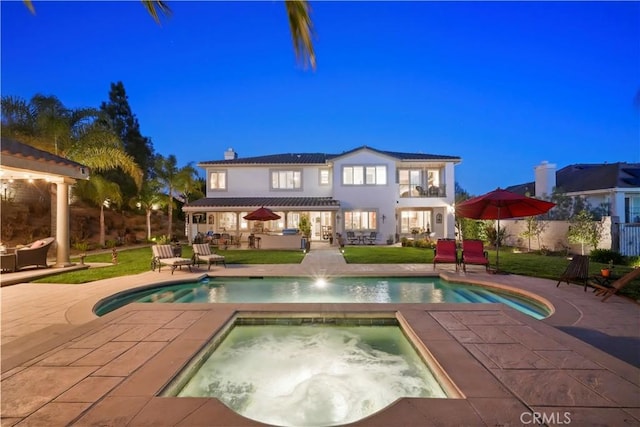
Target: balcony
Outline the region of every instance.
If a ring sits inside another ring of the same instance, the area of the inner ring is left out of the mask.
[[[399,198],[441,198],[446,197],[446,187],[445,185],[424,187],[419,185],[408,185],[401,184],[399,187]]]

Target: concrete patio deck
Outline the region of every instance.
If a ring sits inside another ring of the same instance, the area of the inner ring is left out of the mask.
[[[463,399],[401,399],[389,407],[355,425],[532,425],[536,415],[550,425],[640,425],[640,305],[616,295],[603,304],[597,297],[577,286],[560,285],[548,280],[512,275],[487,275],[482,268],[472,268],[465,274],[440,265],[435,272],[430,264],[348,265],[336,249],[327,246],[313,249],[299,265],[233,265],[211,269],[211,276],[425,276],[439,274],[449,280],[512,287],[546,300],[555,308],[554,314],[541,322],[499,304],[133,304],[97,319],[91,308],[101,299],[132,287],[203,277],[207,270],[150,272],[81,285],[25,284],[1,287],[2,311],[2,377],[1,426],[21,425],[197,426],[262,425],[237,415],[215,399],[173,398],[156,396],[163,387],[234,313],[256,311],[363,315],[384,312],[403,318],[411,331],[425,345],[464,395]]]

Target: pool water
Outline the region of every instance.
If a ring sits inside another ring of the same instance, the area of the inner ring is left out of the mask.
[[[479,286],[449,282],[436,277],[387,278],[373,277],[338,277],[326,279],[279,277],[267,278],[211,278],[196,282],[183,283],[147,288],[116,295],[100,303],[94,311],[100,316],[130,303],[340,303],[503,303],[537,319],[543,319],[550,314],[549,308],[538,302],[515,294]]]
[[[288,426],[330,426],[353,422],[379,411],[401,397],[446,398],[447,394],[398,326],[339,326],[315,325],[293,326],[270,325],[262,326],[239,326],[235,325],[209,356],[198,362],[197,368],[190,370],[191,376],[178,387],[166,394],[181,397],[215,397],[236,412],[248,418],[273,425]]]

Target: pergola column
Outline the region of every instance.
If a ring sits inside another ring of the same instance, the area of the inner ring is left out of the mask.
[[[56,185],[56,246],[56,262],[54,267],[67,267],[73,265],[70,261],[69,217],[70,219],[69,200],[69,182],[57,182]]]

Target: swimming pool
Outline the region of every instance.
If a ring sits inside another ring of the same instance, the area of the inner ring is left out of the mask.
[[[550,309],[540,302],[513,293],[481,286],[449,282],[437,277],[337,277],[321,279],[309,277],[267,277],[263,278],[210,278],[195,282],[181,283],[159,286],[152,286],[115,295],[98,303],[94,310],[97,315],[101,316],[130,303],[386,303],[502,303],[537,319],[542,319],[550,315]]]

